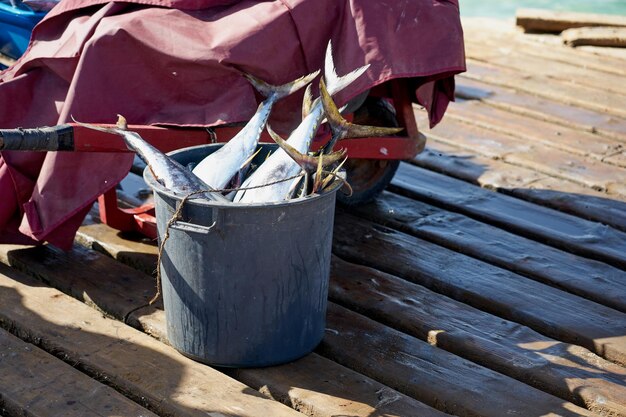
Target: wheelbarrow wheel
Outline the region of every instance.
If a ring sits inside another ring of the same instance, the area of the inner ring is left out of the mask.
[[[339,203],[346,206],[352,206],[361,205],[372,201],[389,185],[399,166],[400,160],[354,159],[348,159],[344,166],[346,170],[346,179],[353,191],[352,195],[347,195],[341,192],[336,195]],[[398,127],[395,110],[386,100],[376,97],[367,97],[362,106],[355,111],[353,123],[367,125],[389,127]]]

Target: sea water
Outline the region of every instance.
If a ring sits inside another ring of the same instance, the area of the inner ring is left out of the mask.
[[[471,17],[485,17],[508,18],[514,17],[516,9],[521,8],[537,8],[567,11],[608,14],[626,15],[626,0],[459,0],[461,15]]]

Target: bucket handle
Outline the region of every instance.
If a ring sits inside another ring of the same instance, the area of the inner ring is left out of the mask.
[[[169,227],[172,229],[191,233],[202,234],[206,235],[210,233],[213,228],[217,225],[217,221],[215,221],[209,226],[204,226],[186,222],[180,221],[176,221]]]

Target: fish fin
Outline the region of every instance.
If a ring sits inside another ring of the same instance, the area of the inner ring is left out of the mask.
[[[242,169],[249,165],[256,156],[261,152],[262,148],[260,148],[255,152],[247,159],[244,162],[239,169],[241,170]]]
[[[342,117],[338,109],[326,87],[324,81],[320,79],[320,95],[326,118],[331,129],[332,134],[330,150],[335,142],[346,135],[348,122]]]
[[[313,107],[313,101],[312,84],[309,84],[306,89],[304,93],[302,109],[302,119],[305,119],[311,111]]]
[[[402,128],[394,128],[358,125],[347,122],[341,115],[340,111],[337,107],[327,89],[323,80],[320,80],[320,95],[327,120],[330,126],[332,134],[331,139],[324,148],[324,153],[329,153],[332,149],[338,140],[349,138],[362,138],[395,135],[404,129]]]
[[[337,74],[332,55],[332,42],[329,41],[326,51],[325,59],[324,74],[329,93],[332,95],[343,89],[354,81],[364,73],[369,68],[370,64],[360,67],[341,77]]]
[[[278,86],[271,85],[249,74],[243,74],[251,83],[260,94],[267,98],[271,97],[275,100],[285,97],[295,92],[309,84],[321,72],[318,70],[310,74],[306,75],[288,83]]]
[[[268,124],[267,128],[270,135],[275,142],[297,163],[302,167],[305,172],[315,172],[319,164],[322,163],[324,167],[333,164],[340,160],[345,156],[346,151],[344,148],[340,151],[332,153],[328,155],[321,155],[318,157],[307,155],[300,152],[289,144],[271,129],[271,128]]]
[[[321,189],[325,189],[328,185],[334,181],[334,179],[338,177],[338,174],[340,170],[343,166],[347,160],[347,157],[346,157],[332,170],[330,174],[326,176],[322,182]]]
[[[320,190],[322,185],[323,165],[323,160],[324,156],[322,153],[318,158],[318,163],[317,168],[315,173],[315,177],[312,189],[312,192],[315,193],[319,190]]]
[[[125,117],[119,114],[117,114],[118,118],[116,125],[119,129],[126,130],[127,130],[128,126],[127,121]]]
[[[121,135],[122,133],[120,132],[118,127],[113,128],[109,127],[100,126],[95,124],[86,123],[77,121],[72,114],[71,118],[73,122],[80,126],[94,130],[95,130],[112,134],[116,134]]]

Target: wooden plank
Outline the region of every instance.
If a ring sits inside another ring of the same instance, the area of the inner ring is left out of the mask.
[[[621,60],[626,61],[626,48],[611,48],[591,46],[580,46],[576,48],[576,51],[579,51],[592,54],[605,60],[608,57]]]
[[[333,417],[341,415],[360,416],[382,415],[397,416],[419,415],[424,416],[443,416],[448,414],[439,412],[408,396],[390,388],[375,380],[336,363],[313,352],[302,359],[284,365],[260,369],[235,369],[223,371],[244,383],[279,401],[292,406],[297,410],[308,415]],[[162,310],[148,307],[132,313],[129,317],[129,321],[160,340],[166,341],[165,315]]]
[[[370,330],[381,338],[389,337],[388,342],[382,346],[362,345],[358,357],[352,362],[339,361],[349,368],[357,369],[361,373],[396,389],[383,388],[382,403],[397,397],[399,391],[424,403],[456,415],[472,415],[498,416],[504,410],[518,410],[523,416],[541,409],[556,411],[554,399],[486,369],[479,368],[452,355],[443,357],[437,349],[422,353],[427,365],[423,368],[408,368],[394,357],[397,331],[389,333],[389,329],[380,326]],[[301,380],[324,378],[324,382],[334,381],[338,383],[346,378],[345,373],[336,378],[330,378],[322,373],[327,364],[323,363],[302,370],[300,363],[307,361],[318,361],[319,356],[313,354],[291,364],[262,370],[274,374],[271,379],[256,370],[238,369],[231,374],[255,387],[265,385],[261,390],[282,401],[286,401],[284,392],[292,396],[291,404],[302,404],[304,398],[320,391],[332,397],[321,403],[324,407],[330,405],[335,396],[342,398],[343,408],[346,403],[345,398],[352,399],[348,392],[354,389],[354,383],[349,384],[350,389],[340,388],[327,391],[317,382],[310,385]],[[351,313],[344,324],[341,319],[333,319],[333,312],[340,308],[330,303],[327,322],[328,332],[322,344],[322,352],[333,360],[339,359],[333,354],[328,354],[328,345],[334,350],[343,351],[347,346],[353,349],[352,340],[342,340],[343,332],[336,330],[353,322],[357,315]],[[371,372],[365,367],[386,350],[386,357],[378,372]],[[475,396],[489,397],[485,404],[477,404]],[[361,376],[362,380],[358,385],[371,385],[370,378]],[[367,414],[352,414],[345,407],[340,415],[371,415]],[[528,408],[523,404],[527,401],[533,405]],[[508,395],[509,391],[515,392],[514,398]],[[487,380],[494,385],[484,386]],[[468,366],[472,369],[472,374],[467,373]],[[475,395],[468,395],[468,390],[473,391]],[[425,415],[415,413],[399,415]],[[153,316],[152,323],[159,321]],[[441,373],[449,376],[442,378]],[[352,374],[346,374],[350,380]]]
[[[586,13],[540,9],[519,8],[516,13],[516,24],[522,27],[527,32],[535,32],[558,33],[571,28],[597,26],[611,26],[626,27],[626,17],[618,15],[613,15]]]
[[[550,79],[528,72],[498,67],[470,59],[467,59],[468,72],[463,77],[495,85],[513,88],[518,91],[527,93],[566,104],[578,106],[591,110],[621,117],[626,117],[626,97],[620,94],[598,90],[590,87]]]
[[[70,251],[63,251],[51,245],[32,247],[16,245],[0,245],[0,262],[39,278],[47,284],[54,279],[54,287],[66,293],[111,317],[122,319],[131,311],[146,305],[156,292],[155,282],[149,277],[145,276],[142,280],[135,282],[136,272],[133,268],[120,263],[107,256],[76,246]],[[106,291],[103,291],[103,283],[106,283]]]
[[[445,415],[425,405],[364,376],[312,353],[307,357],[287,365],[261,369],[242,369],[229,372],[236,379],[308,415],[319,417],[328,417],[340,415],[361,416],[370,416],[376,413],[392,416],[418,415],[440,417]],[[58,289],[75,297],[87,292],[92,299],[100,300],[99,308],[107,314],[121,318],[128,315],[127,322],[167,344],[165,317],[162,308],[153,306],[137,309],[133,299],[141,298],[145,292],[148,280],[141,272],[129,270],[119,279],[124,281],[123,285],[101,285],[103,279],[96,273],[92,273],[96,266],[105,270],[117,262],[102,255],[91,253],[76,248],[67,254],[50,248],[34,248],[24,247],[20,249],[10,246],[9,251],[11,260],[23,267],[25,271],[47,282]],[[123,239],[109,244],[119,247],[123,246]],[[68,286],[67,276],[76,277]],[[7,252],[6,245],[0,245],[0,251]],[[131,248],[134,242],[128,242]]]
[[[479,100],[491,106],[503,109],[507,111],[531,117],[538,120],[543,120],[565,126],[570,126],[584,131],[597,133],[604,136],[626,142],[626,120],[603,113],[564,104],[551,100],[538,97],[503,86],[490,85],[483,82],[460,76],[457,79],[456,93],[458,97],[470,100]]]
[[[626,207],[622,197],[614,195],[609,196],[592,190],[581,190],[574,184],[570,187],[565,186],[561,180],[552,178],[547,178],[536,181],[529,189],[514,189],[510,191],[511,195],[533,202],[545,205],[554,209],[577,215],[583,218],[605,224],[622,231],[626,231],[625,225],[626,221]]]
[[[480,18],[463,18],[464,36],[466,44],[476,43],[493,44],[498,48],[514,48],[517,53],[533,56],[547,60],[551,63],[556,62],[561,62],[573,65],[580,65],[584,61],[584,67],[598,71],[622,76],[626,75],[625,63],[622,58],[600,53],[596,51],[577,50],[564,46],[559,38],[552,35],[521,34],[509,21]],[[484,29],[489,26],[489,30]]]
[[[9,414],[30,417],[49,417],[56,416],[79,417],[112,415],[146,417],[156,415],[125,397],[113,389],[94,380],[67,364],[32,345],[24,342],[4,330],[0,329],[0,400]]]
[[[575,155],[558,149],[550,148],[529,138],[525,140],[516,138],[504,133],[495,132],[485,128],[468,124],[449,118],[431,130],[421,132],[430,140],[434,140],[475,152],[486,157],[504,160],[513,164],[533,169],[539,172],[573,181],[593,189],[621,195],[626,197],[626,191],[623,186],[626,182],[626,168],[610,165],[588,157]],[[422,121],[422,112],[417,115]]]
[[[451,118],[466,123],[518,138],[535,144],[539,143],[546,146],[584,156],[590,156],[598,160],[603,161],[610,157],[618,155],[626,155],[626,145],[620,141],[570,127],[563,126],[498,109],[476,100],[463,100],[450,105],[446,114],[446,119],[441,123],[447,123]],[[616,164],[623,163],[622,167],[626,167],[626,159],[614,159]]]
[[[622,269],[626,269],[626,234],[604,225],[582,219],[505,195],[470,185],[458,180],[406,164],[401,165],[392,182],[392,189],[400,193],[468,216],[513,232],[520,235],[587,257],[609,263]]]
[[[477,221],[456,213],[452,213],[427,204],[385,191],[376,201],[368,205],[351,209],[350,213],[445,247],[520,274],[535,280],[569,292],[626,313],[626,272],[603,263],[567,253]]]
[[[559,80],[571,84],[582,85],[600,90],[622,94],[626,94],[626,86],[624,86],[624,75],[601,71],[581,65],[580,58],[578,63],[568,63],[555,60],[550,60],[546,57],[539,57],[528,53],[522,48],[518,48],[516,43],[505,43],[501,40],[485,37],[472,41],[471,35],[465,43],[466,55],[471,59],[500,67],[532,74],[539,76],[547,80]],[[546,45],[535,47],[542,48],[557,49]],[[571,29],[576,32],[582,29]],[[562,36],[568,32],[567,30]]]
[[[411,163],[423,168],[445,174],[485,188],[491,189],[586,219],[602,223],[626,232],[626,198],[614,195],[609,196],[605,193],[597,191],[563,179],[552,177],[536,171],[478,155],[473,152],[432,140],[430,140],[424,152],[417,156]]]
[[[171,348],[136,330],[117,321],[109,319],[90,307],[54,289],[44,286],[39,282],[5,266],[0,266],[0,322],[4,328],[11,328],[22,339],[36,344],[45,350],[62,356],[85,372],[107,381],[110,385],[147,405],[158,414],[185,416],[226,415],[249,416],[270,415],[275,416],[299,416],[297,412],[261,395],[257,392],[209,367],[186,358]]]
[[[147,274],[155,274],[156,268],[156,242],[138,234],[126,233],[122,233],[103,224],[89,216],[76,233],[76,242],[85,247],[100,252],[117,259],[128,265],[141,270]],[[124,245],[116,245],[120,237],[123,238]]]
[[[317,354],[310,354],[296,362],[266,369],[262,372],[243,369],[228,370],[230,374],[263,393],[294,408],[304,414],[318,416],[390,416],[421,416],[444,417],[449,415],[428,406],[400,392],[378,382],[374,379],[361,374]],[[333,369],[333,374],[324,374],[324,370]]]
[[[388,274],[369,268],[349,263],[334,256],[332,263],[332,276],[329,295],[332,300],[354,311],[462,357],[526,383],[544,391],[604,415],[626,415],[626,369],[602,359],[581,347],[556,341],[515,323],[504,320]]]
[[[625,314],[582,298],[531,280],[522,276],[398,231],[342,214],[337,216],[335,224],[333,251],[339,256],[349,261],[366,265],[403,278],[500,317],[520,323],[557,340],[582,346],[607,359],[622,365],[626,364],[626,336],[624,332]]]
[[[424,151],[409,162],[414,165],[445,174],[482,187],[498,191],[503,191],[523,187],[529,187],[536,182],[546,178],[551,178],[546,174],[525,168],[509,164],[500,160],[483,156],[474,152],[438,141],[431,137]],[[594,191],[575,183],[568,182],[584,190]],[[567,181],[561,179],[562,183]]]
[[[540,416],[548,415],[557,416],[591,415],[588,411],[505,376],[432,346],[425,342],[390,328],[336,305],[329,303],[328,330],[319,350],[326,356],[356,370],[379,380],[426,403],[436,404],[445,411],[458,416],[500,416],[507,415]]]
[[[610,47],[626,47],[626,28],[589,27],[569,29],[561,33],[562,38],[564,43],[570,46],[580,46],[584,45]]]

